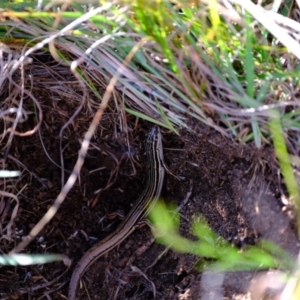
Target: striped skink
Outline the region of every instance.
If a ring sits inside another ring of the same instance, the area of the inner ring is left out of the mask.
[[[143,192],[124,220],[120,224],[115,231],[89,249],[83,256],[78,263],[73,273],[70,281],[68,299],[71,300],[75,300],[77,287],[81,277],[90,266],[100,257],[113,249],[131,234],[136,228],[139,222],[148,214],[160,195],[162,188],[165,174],[162,141],[161,133],[159,127],[154,126],[148,134],[146,144],[146,152],[148,159],[148,176],[146,185]]]

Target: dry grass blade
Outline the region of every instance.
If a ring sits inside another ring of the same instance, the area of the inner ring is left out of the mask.
[[[265,9],[258,5],[256,5],[252,2],[248,0],[238,1],[240,0],[231,0],[231,2],[240,5],[250,13],[252,14],[254,18],[258,21],[268,30],[283,44],[287,47],[288,51],[292,53],[300,60],[300,46],[298,41],[293,38],[282,28],[266,13]]]
[[[7,239],[10,240],[14,231],[13,228],[15,219],[17,216],[18,211],[19,207],[19,201],[18,197],[11,193],[6,192],[4,191],[0,191],[0,195],[3,197],[14,199],[16,202],[16,204],[13,209],[11,215],[10,220],[5,229],[0,231],[4,232],[3,231],[7,233],[4,235],[2,235],[2,237]],[[1,218],[1,224],[3,223],[2,216]],[[2,197],[1,204],[3,199]],[[4,215],[5,217],[5,214]]]

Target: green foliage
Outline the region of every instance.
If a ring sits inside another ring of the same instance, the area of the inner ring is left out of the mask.
[[[293,258],[287,253],[275,245],[267,241],[261,241],[255,246],[248,246],[243,249],[239,249],[220,237],[210,229],[203,217],[201,217],[192,225],[192,233],[198,240],[191,240],[181,236],[179,233],[179,218],[178,214],[171,214],[169,209],[160,201],[155,206],[150,214],[150,219],[153,223],[154,227],[154,233],[158,242],[170,247],[176,251],[195,255],[202,259],[199,264],[197,265],[200,270],[206,265],[210,264],[210,269],[222,270],[224,271],[228,270],[232,271],[253,270],[273,268],[279,268],[288,270],[292,270],[294,265]],[[206,262],[204,259],[209,259]]]
[[[298,228],[298,234],[300,234],[300,202],[299,187],[297,183],[296,179],[294,175],[289,154],[286,145],[285,141],[284,134],[280,120],[280,115],[276,110],[271,111],[269,125],[272,136],[274,147],[280,166],[283,177],[289,194],[293,201],[295,205],[297,210]]]

